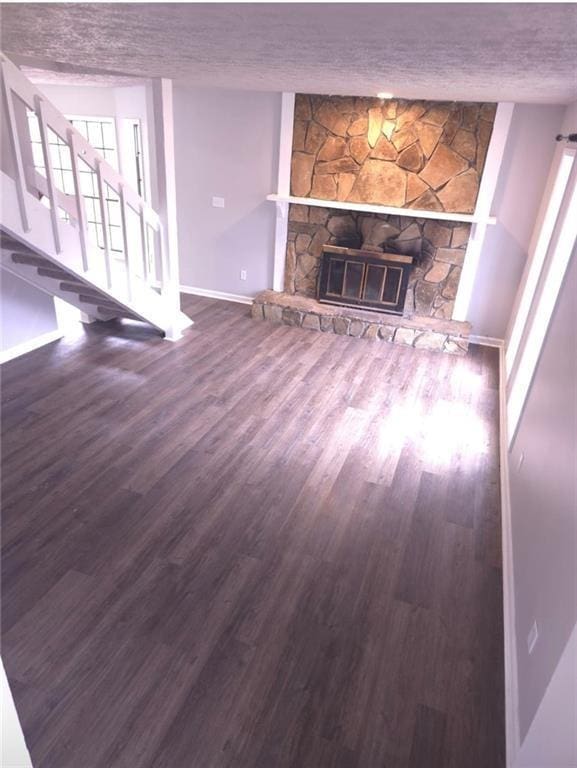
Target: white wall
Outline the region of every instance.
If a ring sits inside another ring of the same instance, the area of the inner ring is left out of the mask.
[[[577,101],[574,101],[566,108],[562,126],[560,132],[564,135],[577,132]]]
[[[144,148],[144,170],[146,197],[150,200],[151,171],[148,159],[148,140],[147,89],[146,85],[117,87],[67,86],[37,83],[35,84],[64,115],[71,116],[100,117],[114,118],[116,122],[120,171],[136,189],[136,177],[131,127],[126,125],[127,120],[138,119],[141,124]]]
[[[536,215],[540,204],[556,145],[555,136],[560,130],[565,107],[561,106],[549,106],[516,104],[497,185],[492,212],[498,219],[497,225],[488,227],[480,258],[472,299],[467,318],[473,325],[474,334],[504,339],[511,312],[526,260]]]
[[[115,105],[115,89],[111,87],[73,86],[35,83],[36,87],[62,112],[66,115],[101,117],[114,117]]]
[[[564,650],[519,753],[516,768],[574,768],[577,764],[577,624]]]
[[[561,291],[510,454],[510,482],[517,654],[519,718],[521,741],[525,738],[577,621],[577,301],[577,251],[576,247]],[[528,652],[527,637],[534,620],[538,624],[539,637],[532,654]]]
[[[0,697],[1,735],[0,754],[2,768],[33,768],[22,731],[4,668],[3,664],[0,660]]]
[[[174,90],[174,107],[178,225],[181,285],[249,296],[272,286],[274,243],[275,206],[264,198],[276,189],[276,181],[281,98],[280,93],[214,90],[205,90],[177,85]],[[225,197],[225,208],[211,207],[212,196]],[[247,281],[240,280],[240,269],[247,270]]]
[[[46,335],[57,333],[58,327],[53,298],[3,269],[0,272],[0,349],[2,353]]]

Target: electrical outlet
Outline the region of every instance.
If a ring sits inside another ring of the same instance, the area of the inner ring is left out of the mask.
[[[243,269],[240,272],[240,279],[244,281],[248,280],[247,279],[247,271]]]
[[[517,467],[517,471],[520,471],[524,462],[525,457],[523,452],[522,451],[519,457]]]
[[[538,633],[538,629],[537,624],[535,620],[528,634],[527,639],[527,645],[529,654],[532,654],[537,642],[539,634]]]
[[[225,199],[222,197],[213,196],[212,199],[212,206],[216,208],[224,208],[225,206]]]

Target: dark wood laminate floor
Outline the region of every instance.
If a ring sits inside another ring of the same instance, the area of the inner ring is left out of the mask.
[[[474,347],[465,359],[251,321],[246,307],[189,297],[185,305],[197,324],[177,345],[162,341],[149,331],[91,327],[82,336],[54,344],[3,366],[3,658],[36,768],[502,768],[504,739],[498,442],[498,359],[496,351]]]

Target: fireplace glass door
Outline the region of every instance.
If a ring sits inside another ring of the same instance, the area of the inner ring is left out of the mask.
[[[348,306],[359,306],[370,309],[402,315],[410,268],[413,262],[413,257],[391,254],[378,254],[325,245],[318,285],[318,298],[320,302]]]

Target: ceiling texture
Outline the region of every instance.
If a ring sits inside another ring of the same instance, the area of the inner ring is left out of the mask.
[[[146,4],[21,3],[0,5],[2,49],[38,79],[58,82],[127,83],[158,76],[201,87],[371,96],[383,90],[410,99],[567,103],[577,99],[577,5],[573,3],[431,4],[410,3]]]

